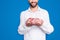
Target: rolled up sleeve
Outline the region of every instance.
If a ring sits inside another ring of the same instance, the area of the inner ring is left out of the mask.
[[[49,15],[47,11],[45,12],[44,21],[43,19],[44,22],[42,26],[40,27],[43,32],[47,34],[51,34],[54,30],[53,26],[50,22]]]
[[[29,31],[31,28],[26,26],[25,24],[26,20],[24,16],[25,16],[24,12],[22,12],[20,16],[20,23],[18,27],[18,33],[22,35]]]

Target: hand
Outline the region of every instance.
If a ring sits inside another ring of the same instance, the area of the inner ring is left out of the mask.
[[[32,26],[32,22],[33,18],[29,18],[26,22],[26,26]]]
[[[42,19],[38,19],[38,17],[35,22],[37,23],[34,25],[41,26],[43,24],[43,20]]]
[[[34,25],[36,24],[35,20],[36,22],[36,18],[33,18],[32,22],[31,20],[33,26]]]

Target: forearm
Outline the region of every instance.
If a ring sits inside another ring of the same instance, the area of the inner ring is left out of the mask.
[[[53,26],[49,23],[45,24],[44,23],[41,27],[40,25],[40,29],[47,34],[51,34],[54,30]]]
[[[24,26],[20,25],[18,28],[18,33],[20,34],[24,34],[28,32],[30,29],[31,31],[31,27]]]

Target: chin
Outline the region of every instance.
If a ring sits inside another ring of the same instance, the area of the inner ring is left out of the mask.
[[[31,8],[32,6],[33,8],[37,6],[37,4],[31,4]]]
[[[34,8],[37,6],[30,6]]]

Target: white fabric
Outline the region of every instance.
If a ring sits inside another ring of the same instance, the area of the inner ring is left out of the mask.
[[[49,19],[49,15],[47,11],[43,9],[38,6],[38,10],[36,12],[32,12],[30,8],[28,10],[21,12],[20,19],[20,24],[18,28],[18,33],[22,35],[24,35],[24,40],[46,40],[46,34],[49,34],[53,32],[54,30],[53,26],[51,24]],[[30,27],[27,27],[25,24],[26,20],[31,17],[32,18],[39,18],[43,19],[44,22],[42,26],[38,27],[34,25]]]

